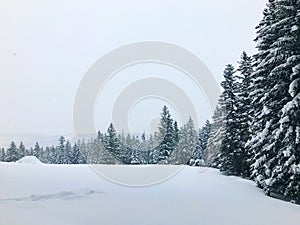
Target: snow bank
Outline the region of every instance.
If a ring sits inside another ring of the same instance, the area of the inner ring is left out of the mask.
[[[31,164],[35,165],[38,164],[42,164],[41,161],[34,156],[26,156],[17,161],[17,163],[27,164]]]

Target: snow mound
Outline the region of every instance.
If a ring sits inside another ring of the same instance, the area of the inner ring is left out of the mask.
[[[33,165],[38,164],[42,164],[41,161],[34,156],[26,156],[17,161],[17,163],[28,164],[35,164]]]

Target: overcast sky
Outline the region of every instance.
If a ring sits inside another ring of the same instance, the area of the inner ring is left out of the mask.
[[[73,132],[72,113],[75,94],[81,80],[85,73],[96,60],[113,49],[130,43],[151,40],[173,43],[189,50],[196,54],[208,67],[218,81],[222,80],[222,72],[226,64],[231,63],[235,64],[244,49],[250,54],[255,53],[255,44],[253,40],[255,36],[255,27],[261,19],[266,0],[166,0],[162,1],[130,0],[125,1],[117,0],[90,0],[86,1],[72,0],[25,0],[0,0],[1,49],[0,54],[0,101],[1,105],[0,130],[0,135],[13,134],[39,134],[48,135],[69,134]],[[122,90],[122,79],[118,78],[119,74],[106,89],[102,96],[105,100],[95,106],[95,122],[98,129],[105,129],[111,118],[110,112],[116,94]],[[150,124],[164,103],[162,100],[154,100],[148,99],[135,108],[129,116],[131,127],[136,132],[141,131],[146,124]],[[177,82],[195,102],[202,124],[207,117],[211,116],[211,112],[205,105],[200,93],[193,89],[192,85],[178,74]],[[176,72],[155,66],[142,68],[137,67],[129,69],[124,75],[132,74],[125,79],[130,83],[129,77],[134,81],[140,77],[154,74],[165,79],[170,79],[170,73],[175,74]],[[175,109],[170,109],[174,116],[180,120]],[[199,95],[199,99],[192,97]]]

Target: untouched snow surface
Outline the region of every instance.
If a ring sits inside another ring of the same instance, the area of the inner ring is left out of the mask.
[[[164,182],[155,185],[144,187],[128,187],[109,182],[96,174],[86,165],[57,165],[10,163],[0,163],[0,225],[97,225],[181,225],[299,225],[300,217],[300,206],[267,197],[250,181],[235,177],[222,176],[217,170],[186,167],[173,177]],[[114,170],[127,176],[130,170],[124,170],[124,166],[112,166]],[[153,166],[160,170],[166,169],[170,166]],[[138,165],[131,169],[141,171]]]

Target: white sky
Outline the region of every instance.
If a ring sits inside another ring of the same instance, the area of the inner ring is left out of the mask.
[[[75,94],[81,79],[90,66],[104,54],[117,47],[134,42],[151,40],[169,42],[185,48],[195,53],[209,68],[219,82],[222,78],[222,72],[226,64],[231,63],[235,64],[244,49],[250,54],[255,52],[255,44],[253,40],[255,36],[255,26],[259,23],[266,0],[181,0],[177,1],[171,0],[161,1],[129,0],[125,1],[117,0],[80,1],[76,0],[29,0],[25,1],[17,0],[0,0],[0,25],[1,29],[0,56],[0,102],[1,106],[0,129],[0,135],[13,134],[41,134],[46,135],[69,134],[73,132],[72,113]],[[108,99],[111,94],[120,91],[122,82],[116,78],[115,83],[111,85],[107,93],[103,94],[107,105],[97,105],[95,111],[97,116],[101,108],[108,108],[99,116],[95,117],[96,127],[105,130],[111,118],[109,113],[113,99]],[[138,114],[144,114],[143,110],[150,113],[145,103],[133,110],[129,120],[138,122],[131,122],[133,131],[141,131],[145,125],[151,121],[154,114],[139,118]],[[128,71],[135,81],[140,76],[151,75],[146,72],[158,73],[161,77],[170,78],[169,69],[148,68],[143,75],[138,68]],[[212,113],[205,107],[200,107],[208,103],[202,102],[201,92],[195,103],[202,116],[200,120],[201,124]],[[186,79],[180,77],[178,81],[191,97],[197,95]],[[160,104],[152,102],[155,107]],[[145,117],[150,121],[142,121]]]

